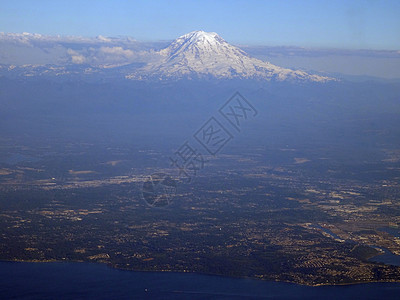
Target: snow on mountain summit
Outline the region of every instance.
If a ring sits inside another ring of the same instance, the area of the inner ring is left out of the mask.
[[[198,56],[203,55],[214,55],[233,48],[227,43],[217,34],[213,32],[209,33],[202,31],[195,31],[184,35],[180,37],[173,42],[166,48],[160,51],[160,54],[172,57],[176,56],[180,54],[187,55],[191,53]],[[244,52],[238,49],[236,49],[244,53]]]
[[[301,81],[314,81],[323,82],[333,80],[331,78],[315,75],[311,75],[303,71],[296,71],[279,67],[267,62],[262,61],[251,57],[242,50],[228,43],[216,33],[212,32],[194,31],[177,38],[167,47],[158,52],[162,58],[158,61],[150,63],[134,73],[127,76],[128,78],[137,79],[153,78],[160,79],[171,79],[212,77],[221,79],[228,78],[257,79],[271,80],[272,79],[280,81],[288,80]]]

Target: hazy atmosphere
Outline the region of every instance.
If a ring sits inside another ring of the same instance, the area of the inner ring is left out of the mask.
[[[362,75],[386,78],[400,78],[400,22],[398,15],[400,8],[398,1],[316,1],[289,1],[285,2],[265,1],[167,1],[71,1],[65,2],[43,1],[38,2],[26,1],[2,1],[0,8],[0,63],[9,64],[28,64],[59,63],[71,56],[76,47],[81,55],[96,56],[98,62],[104,62],[100,59],[114,54],[124,57],[124,62],[143,61],[146,55],[143,51],[159,47],[188,32],[198,30],[216,32],[230,43],[237,45],[254,56],[287,67],[321,72],[338,73],[349,75]],[[33,36],[19,36],[24,33],[37,34]],[[103,47],[122,47],[111,50]],[[108,44],[110,36],[113,42]]]
[[[400,2],[394,1],[0,1],[0,299],[397,299],[400,291]]]

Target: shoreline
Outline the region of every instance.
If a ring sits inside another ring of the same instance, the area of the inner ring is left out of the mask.
[[[100,262],[86,261],[57,260],[12,260],[0,259],[0,262],[19,263],[61,263],[92,264],[101,265],[115,270],[133,272],[158,273],[170,273],[181,274],[186,273],[191,274],[195,274],[207,276],[214,276],[227,278],[238,279],[248,279],[260,281],[270,282],[285,283],[302,286],[309,287],[348,286],[364,284],[381,283],[389,283],[400,284],[400,279],[391,281],[365,281],[361,282],[339,283],[330,283],[312,284],[302,283],[291,281],[280,280],[264,279],[256,277],[236,276],[232,276],[220,274],[205,273],[199,272],[188,271],[160,270],[139,270],[120,268],[110,264]]]

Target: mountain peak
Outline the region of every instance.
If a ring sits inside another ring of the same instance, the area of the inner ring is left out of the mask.
[[[192,44],[211,44],[209,45],[226,42],[216,33],[214,32],[207,32],[203,31],[199,30],[201,31],[194,31],[184,35],[178,38],[176,41],[181,40],[185,41]]]
[[[160,54],[168,56],[174,56],[180,53],[184,52],[188,53],[192,53],[196,52],[198,58],[200,55],[204,55],[209,52],[216,53],[220,51],[219,49],[222,45],[227,44],[217,33],[213,32],[198,31],[194,31],[179,37],[174,41],[166,48],[160,51]]]
[[[311,75],[302,71],[296,71],[279,67],[267,62],[250,57],[242,50],[228,43],[215,32],[207,32],[199,30],[191,32],[181,36],[175,40],[167,47],[159,52],[162,58],[161,61],[151,63],[135,73],[126,77],[134,79],[152,78],[165,79],[198,78],[211,77],[223,79],[228,78],[251,79],[274,80],[281,81],[285,80],[300,81],[317,81],[324,82],[333,79],[316,75]]]
[[[220,38],[218,34],[214,32],[207,32],[200,30],[196,31],[193,31],[189,33],[185,34],[178,38],[190,39],[195,40],[204,40],[204,39],[208,40],[212,40],[218,38]]]

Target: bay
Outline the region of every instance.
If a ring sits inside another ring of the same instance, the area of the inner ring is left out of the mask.
[[[0,265],[0,299],[7,299],[340,299],[396,299],[400,293],[400,283],[372,283],[351,285],[310,287],[289,283],[227,277],[188,273],[148,272],[142,272],[118,270],[101,264],[61,262],[46,263],[6,262],[2,261]]]

